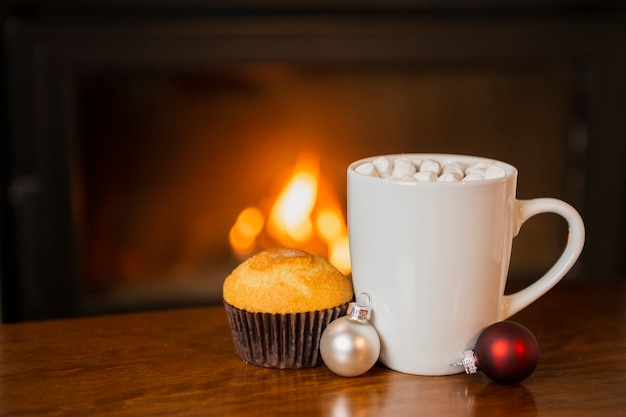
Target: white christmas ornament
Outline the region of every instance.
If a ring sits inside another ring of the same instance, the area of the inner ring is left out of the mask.
[[[361,293],[355,302],[349,304],[346,315],[330,323],[323,332],[320,342],[320,352],[325,365],[336,374],[346,377],[358,376],[368,371],[377,362],[380,352],[380,339],[375,329],[368,321],[371,315],[369,294]],[[366,303],[358,302],[364,298]]]

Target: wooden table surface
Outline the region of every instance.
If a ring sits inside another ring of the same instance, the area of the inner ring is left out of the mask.
[[[492,383],[484,374],[435,377],[414,376],[391,371],[379,365],[360,377],[344,378],[331,373],[325,366],[301,370],[277,370],[260,368],[242,363],[234,351],[223,307],[199,308],[4,325],[0,327],[0,415],[5,416],[232,416],[416,416],[626,416],[626,284],[576,284],[564,282],[512,319],[528,326],[540,342],[541,356],[537,370],[519,386],[503,386]]]

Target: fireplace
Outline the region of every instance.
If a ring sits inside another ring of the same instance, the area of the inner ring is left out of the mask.
[[[587,247],[571,279],[583,278],[591,271],[615,275],[623,271],[624,153],[624,49],[623,16],[600,7],[591,17],[567,10],[492,11],[482,8],[447,12],[410,8],[350,10],[330,7],[290,10],[258,5],[247,10],[212,10],[196,5],[138,9],[102,5],[74,10],[70,4],[58,9],[16,10],[6,25],[9,140],[2,145],[5,158],[2,250],[3,320],[11,321],[219,303],[222,281],[235,265],[255,251],[274,245],[295,245],[329,258],[345,251],[345,169],[350,161],[376,154],[404,152],[441,152],[474,154],[505,160],[520,168],[519,198],[551,196],[568,200],[583,214],[589,231]],[[564,247],[565,227],[547,215],[530,220],[515,241],[510,280],[521,285],[546,270]],[[273,209],[301,172],[315,172],[315,190],[305,211],[306,231],[280,234],[270,227]],[[313,228],[324,213],[332,216],[333,233]],[[610,177],[618,189],[610,195],[595,185]],[[349,274],[349,263],[338,258],[334,261]],[[325,237],[337,235],[335,244]]]

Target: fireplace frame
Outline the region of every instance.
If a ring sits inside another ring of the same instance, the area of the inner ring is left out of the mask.
[[[540,9],[497,11],[484,7],[473,10],[434,10],[400,7],[385,11],[382,6],[356,10],[329,7],[290,10],[259,6],[248,9],[201,11],[194,14],[194,7],[156,8],[143,15],[140,2],[132,2],[137,8],[108,9],[100,3],[98,11],[68,7],[57,10],[50,6],[34,12],[24,7],[4,12],[4,30],[6,93],[3,98],[8,117],[2,145],[2,300],[3,322],[81,315],[75,299],[79,292],[75,253],[78,249],[75,226],[72,216],[72,173],[76,142],[76,76],[83,71],[158,68],[165,71],[192,68],[213,69],[233,62],[288,62],[302,64],[409,63],[448,64],[471,62],[487,65],[501,62],[546,63],[567,63],[580,72],[581,124],[570,146],[571,169],[579,170],[585,179],[585,188],[565,196],[582,212],[587,228],[587,242],[579,267],[580,276],[609,277],[624,276],[626,189],[626,127],[624,121],[626,105],[626,27],[623,9],[608,8],[590,13]],[[604,183],[609,179],[611,190]]]

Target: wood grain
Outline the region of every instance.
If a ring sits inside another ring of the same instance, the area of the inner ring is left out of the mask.
[[[202,308],[5,325],[0,328],[0,415],[5,416],[253,416],[264,415],[333,416],[498,416],[623,416],[626,408],[626,284],[577,284],[563,283],[512,319],[528,326],[538,339],[541,349],[540,363],[534,374],[520,385],[503,386],[492,383],[484,374],[429,377],[409,375],[391,371],[379,365],[363,376],[348,379],[336,376],[324,366],[300,370],[279,370],[259,368],[242,362],[235,354],[223,307]]]

